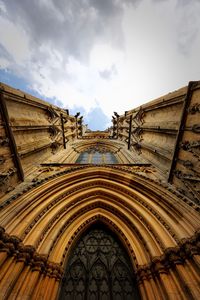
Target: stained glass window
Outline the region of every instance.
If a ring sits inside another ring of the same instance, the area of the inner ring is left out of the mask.
[[[79,156],[76,162],[77,163],[88,163],[88,161],[89,153],[85,152],[82,152]]]
[[[79,241],[75,247],[69,258],[68,264],[63,278],[60,296],[59,300],[84,300],[82,299],[94,300],[98,299],[101,300],[129,300],[140,299],[139,293],[137,289],[136,281],[131,262],[127,253],[116,236],[101,224],[97,224],[90,228]]]
[[[83,152],[81,153],[76,161],[76,163],[84,163],[101,164],[115,164],[118,162],[114,154],[110,152],[101,152],[96,151],[92,152]]]

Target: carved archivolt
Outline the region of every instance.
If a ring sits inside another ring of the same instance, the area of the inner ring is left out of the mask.
[[[51,178],[32,190],[26,192],[6,205],[2,207],[1,220],[1,224],[9,234],[16,235],[26,244],[33,245],[39,253],[47,255],[51,257],[58,247],[60,238],[67,244],[74,232],[72,228],[77,228],[82,225],[83,219],[86,221],[96,215],[101,215],[114,223],[125,234],[129,229],[130,233],[128,243],[131,245],[137,245],[134,251],[136,265],[149,263],[154,256],[162,255],[167,247],[175,247],[180,244],[183,238],[193,235],[199,220],[196,214],[187,210],[187,206],[183,204],[177,199],[174,202],[175,195],[169,193],[166,189],[158,188],[156,193],[154,184],[141,177],[136,174],[128,174],[120,170],[102,167],[101,169],[94,168],[83,168]],[[60,254],[61,259],[59,262],[64,262],[65,253],[65,246]],[[138,258],[143,256],[143,262]],[[126,232],[123,227],[129,228]]]

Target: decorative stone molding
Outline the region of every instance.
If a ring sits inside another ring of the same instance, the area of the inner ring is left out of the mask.
[[[52,150],[52,153],[55,154],[58,150],[62,144],[60,141],[53,141],[55,142],[51,143],[51,146],[50,146]]]
[[[12,167],[14,168],[11,168],[5,172],[0,174],[0,185],[6,184],[5,183],[7,180],[8,182],[9,177],[14,175],[16,172],[17,171],[16,168]]]
[[[144,122],[145,112],[143,108],[141,106],[140,108],[137,112],[133,113],[132,118],[132,119],[135,123],[136,125],[141,124],[145,123]]]
[[[200,182],[199,173],[192,168],[189,168],[190,173],[188,172],[186,173],[179,170],[178,169],[174,170],[174,174],[183,184],[186,190],[186,192],[190,192],[192,194],[193,198],[193,200],[196,204],[196,205],[200,206],[200,199],[199,182]]]
[[[198,134],[199,132],[200,134],[200,124],[194,124],[192,127],[192,131]]]
[[[197,158],[198,161],[200,161],[200,140],[196,140],[198,141],[185,141],[182,143],[181,143],[180,147],[185,151],[187,151],[193,154],[194,157]]]
[[[4,164],[4,163],[6,159],[5,160],[4,156],[1,155],[0,158],[0,165]]]
[[[106,210],[110,211],[117,216],[130,228],[135,232],[138,238],[143,245],[147,253],[149,253],[149,250],[146,243],[143,238],[139,231],[128,219],[125,215],[114,209],[113,209],[111,205],[107,205],[102,203],[99,201],[98,202],[87,206],[83,208],[78,211],[71,217],[65,223],[59,231],[59,233],[54,240],[51,246],[51,248],[49,254],[50,254],[54,247],[54,246],[60,238],[67,227],[71,224],[78,218],[88,211],[90,211],[96,208],[102,208]],[[155,239],[159,244],[163,248],[162,244],[158,238],[153,232],[150,227],[148,229],[150,230]],[[48,230],[48,229],[53,225],[49,223],[48,228],[45,229],[45,234]],[[97,217],[99,218],[103,218],[104,217],[99,214]],[[52,222],[58,219],[58,215],[57,218],[55,216],[53,221],[52,219]],[[43,238],[43,235],[42,235],[39,242],[41,242]]]
[[[141,144],[138,142],[134,142],[132,141],[130,145],[132,146],[139,156],[142,152],[141,149]]]
[[[142,205],[148,209],[167,230],[178,244],[179,240],[174,231],[170,228],[169,224],[167,224],[153,208],[140,198],[135,195],[133,195],[124,188],[116,186],[113,187],[113,185],[108,183],[103,183],[99,181],[96,182],[92,183],[85,183],[85,182],[77,188],[77,186],[74,190],[73,188],[69,191],[66,193],[62,194],[62,196],[58,197],[47,206],[49,207],[45,207],[33,221],[26,229],[24,233],[23,238],[26,236],[35,225],[49,209],[64,198],[69,197],[75,193],[79,194],[78,193],[79,190],[80,192],[83,188],[90,188],[98,186],[106,187],[108,190],[112,190],[112,189],[133,198]],[[153,231],[151,227],[140,214],[129,205],[123,201],[121,200],[120,199],[120,204],[127,208],[133,213],[137,216],[144,225],[150,231],[161,248],[163,251],[164,247],[154,231]],[[54,221],[58,219],[60,215],[64,213],[68,206],[66,205],[64,209],[60,210],[53,219],[54,219]],[[99,196],[107,197],[107,194],[103,192],[99,191],[99,192],[95,194]],[[85,199],[85,196],[82,198],[78,196],[77,197],[75,203],[80,203],[81,199]],[[119,199],[113,196],[113,200],[115,200],[117,204],[118,202],[119,204]],[[88,193],[87,197],[91,196],[95,196],[94,195],[93,191],[92,193]],[[117,212],[113,210],[112,206],[110,206],[111,211],[115,214],[117,214]],[[47,227],[52,226],[52,220]],[[119,217],[122,218],[122,216]],[[42,240],[42,235],[41,238]]]
[[[188,113],[195,114],[196,113],[200,113],[200,104],[198,103],[194,103],[193,105],[188,108]]]
[[[62,266],[65,265],[66,261],[66,258],[70,249],[72,242],[75,241],[76,243],[76,240],[80,235],[81,232],[85,231],[86,227],[87,228],[94,223],[100,220],[101,221],[105,223],[115,232],[120,236],[125,243],[129,252],[133,259],[136,267],[137,265],[136,256],[135,258],[134,252],[131,246],[123,232],[117,227],[117,225],[107,218],[101,215],[97,215],[90,218],[81,224],[76,231],[72,236],[67,245],[63,254],[63,259],[61,264]]]
[[[154,277],[161,273],[165,273],[167,274],[169,269],[173,269],[176,265],[184,265],[185,261],[192,258],[195,255],[200,255],[200,230],[198,230],[194,236],[190,238],[186,239],[183,240],[181,246],[179,246],[171,248],[167,248],[162,256],[153,258],[151,263],[145,266],[139,266],[136,273],[138,282],[140,282],[144,280],[145,279],[149,279],[153,276]]]
[[[48,106],[46,109],[48,117],[48,119],[50,122],[54,120],[59,117],[59,115],[56,111],[52,106]]]
[[[49,129],[50,135],[52,138],[56,136],[60,131],[61,133],[61,130],[58,126],[52,125],[48,127],[50,128]]]
[[[5,146],[9,144],[9,139],[6,137],[0,136],[0,146]]]
[[[144,180],[148,180],[148,186],[152,184],[156,184],[156,187],[160,187],[166,190],[175,195],[178,199],[174,198],[172,203],[168,196],[168,201],[170,201],[170,203],[174,205],[174,200],[176,204],[176,205],[180,207],[181,205],[180,199],[182,202],[187,204],[187,209],[189,209],[193,208],[198,211],[199,210],[199,206],[198,206],[189,198],[183,193],[177,189],[174,188],[171,184],[163,182],[154,178],[149,177],[149,174],[147,178],[146,173],[141,170],[141,172],[136,172],[131,168],[127,168],[127,165],[126,168],[125,173],[128,173],[137,175],[138,179],[140,178]],[[28,191],[33,189],[43,184],[44,183],[69,173],[72,173],[82,169],[92,169],[96,167],[96,165],[77,165],[75,164],[70,166],[70,169],[68,168],[63,171],[60,172],[60,171],[56,173],[42,179],[39,179],[31,184],[25,187],[24,189],[17,193],[11,196],[3,202],[0,206],[0,210],[4,208]],[[117,169],[123,171],[124,167],[123,166],[115,165],[101,165],[101,169]]]
[[[38,271],[42,273],[47,274],[47,272],[50,277],[53,277],[57,279],[55,280],[60,280],[62,276],[63,272],[63,271],[62,267],[58,264],[48,261],[47,257],[48,256],[37,253],[35,249],[36,248],[31,245],[24,245],[21,240],[18,237],[14,236],[10,236],[6,234],[4,228],[0,226],[0,252],[5,252],[8,254],[7,255],[16,257],[16,260],[24,262],[26,265],[30,265],[32,271]]]

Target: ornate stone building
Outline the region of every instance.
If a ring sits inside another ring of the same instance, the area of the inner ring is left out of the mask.
[[[157,299],[200,299],[200,133],[200,82],[190,82],[187,86],[121,115],[114,113],[113,126],[106,131],[90,131],[83,124],[81,115],[71,116],[67,110],[59,108],[4,84],[0,84],[0,253],[0,299]]]

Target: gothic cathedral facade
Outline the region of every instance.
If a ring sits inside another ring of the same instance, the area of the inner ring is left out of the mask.
[[[116,111],[112,118],[112,126],[104,131],[91,131],[84,124],[80,112],[73,116],[67,111],[2,83],[0,85],[0,299],[80,300],[84,299],[125,300],[139,299],[150,300],[200,299],[200,81],[192,81],[186,86],[139,107],[125,112],[120,116]]]

